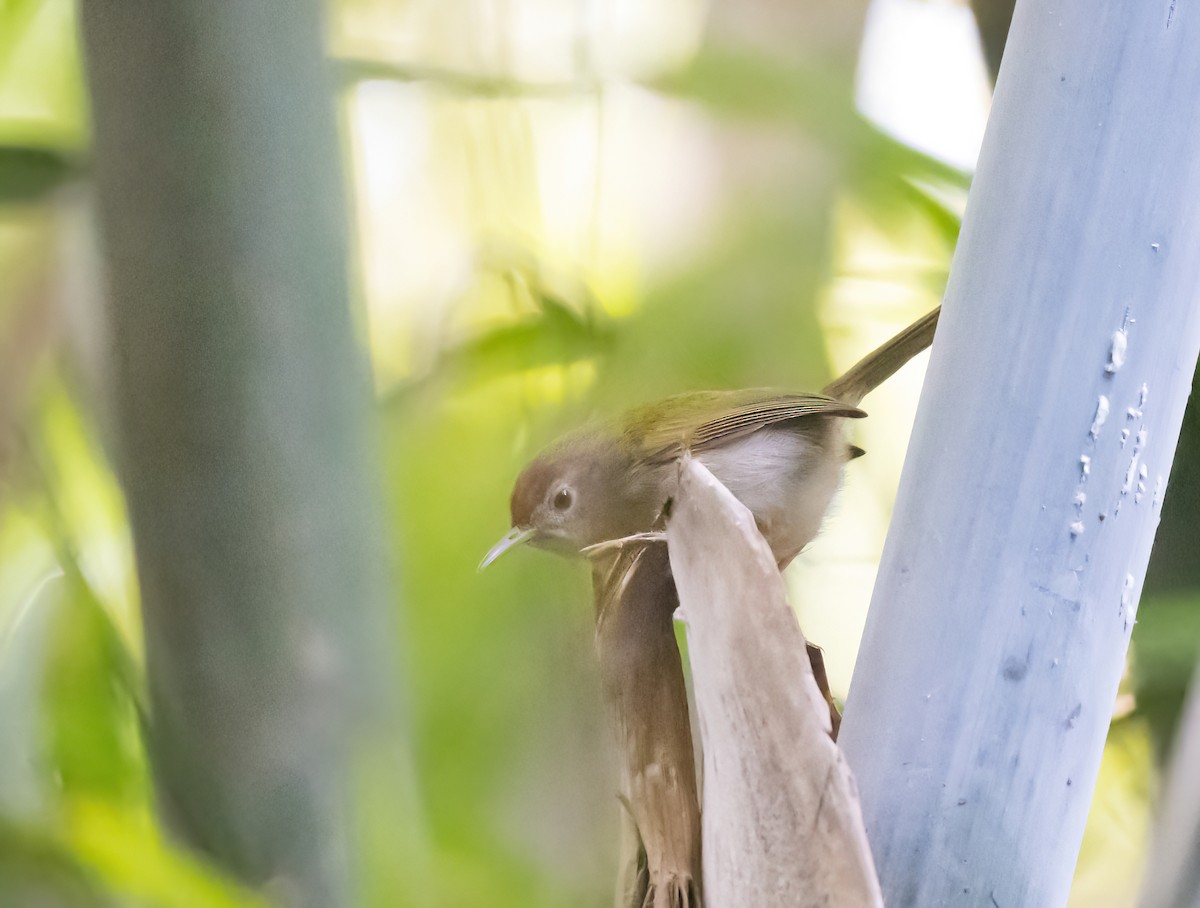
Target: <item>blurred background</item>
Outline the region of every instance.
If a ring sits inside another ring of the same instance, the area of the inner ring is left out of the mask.
[[[541,553],[519,550],[478,575],[479,556],[508,529],[508,493],[518,469],[547,441],[581,421],[679,390],[765,385],[814,390],[940,300],[984,124],[1006,18],[1005,3],[979,3],[983,42],[970,6],[946,0],[568,2],[556,0],[339,0],[329,6],[330,98],[339,110],[353,241],[355,320],[371,361],[394,573],[398,696],[407,706],[405,752],[361,770],[357,788],[365,904],[434,906],[601,906],[611,904],[618,810],[610,748],[591,648],[591,596],[585,569]],[[156,823],[140,723],[144,671],[132,546],[120,489],[109,466],[102,269],[88,178],[89,131],[74,5],[68,0],[0,0],[0,905],[248,905],[260,898],[170,842]],[[1080,862],[1072,905],[1128,906],[1136,894],[1159,777],[1200,638],[1200,578],[1190,528],[1200,494],[1200,431],[1189,413]],[[824,647],[835,695],[845,696],[920,386],[923,357],[868,399],[856,440],[869,454],[851,465],[825,531],[787,575],[805,634]]]

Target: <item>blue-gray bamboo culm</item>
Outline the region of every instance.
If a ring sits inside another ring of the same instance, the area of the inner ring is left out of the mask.
[[[869,835],[888,906],[1060,906],[1067,898],[1200,344],[1200,8],[1174,1],[1019,0],[992,109],[850,695],[841,740],[859,783]]]

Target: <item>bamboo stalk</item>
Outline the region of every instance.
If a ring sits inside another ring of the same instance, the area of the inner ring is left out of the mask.
[[[82,21],[95,130],[95,174],[106,259],[116,459],[131,514],[142,599],[151,707],[150,743],[162,809],[180,836],[252,883],[268,883],[284,903],[332,907],[351,903],[343,786],[348,756],[364,718],[364,703],[377,699],[384,585],[377,487],[366,443],[369,391],[363,356],[353,341],[348,306],[345,222],[335,121],[317,2],[135,4],[84,0]]]
[[[1200,130],[1200,19],[1170,5],[1121,0],[1102,7],[1078,0],[1049,5],[1023,0],[1017,9],[959,244],[840,738],[859,782],[871,841],[888,905],[1063,905],[1068,893],[1200,343],[1199,260]]]

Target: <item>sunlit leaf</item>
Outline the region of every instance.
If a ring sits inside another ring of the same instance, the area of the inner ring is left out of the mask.
[[[147,795],[146,769],[137,732],[136,679],[133,663],[106,615],[76,578],[58,572],[40,584],[0,639],[0,739],[6,743],[0,755],[0,811],[12,816],[52,817],[52,808],[63,796],[98,795],[144,806]]]
[[[1113,722],[1105,745],[1095,792],[1084,835],[1068,908],[1125,908],[1136,903],[1143,849],[1150,825],[1150,794],[1155,784],[1152,745],[1145,723],[1133,718]]]
[[[50,642],[55,624],[62,611],[65,585],[60,572],[45,578],[16,610],[0,633],[0,741],[4,742],[0,750],[0,815],[31,820],[45,819],[49,812],[48,797],[53,782],[46,777],[40,737],[42,714],[42,693],[48,669]]]
[[[59,782],[67,796],[98,796],[120,801],[142,802],[146,796],[146,770],[138,732],[136,701],[137,682],[132,660],[107,615],[77,577],[69,575],[62,580],[65,596],[54,622],[48,657],[43,711],[49,755]]]
[[[952,251],[956,245],[962,222],[962,211],[956,207],[941,193],[917,181],[909,182],[908,197],[915,210],[924,216],[928,223],[934,227],[948,251]]]
[[[86,143],[86,112],[76,24],[76,8],[72,0],[22,0],[0,4],[0,147],[28,147],[80,151]]]
[[[0,205],[32,203],[80,174],[78,156],[85,142],[83,93],[76,39],[74,5],[68,0],[25,0],[0,4]]]
[[[612,327],[598,316],[581,313],[553,296],[542,292],[538,297],[539,310],[535,315],[492,329],[443,351],[438,359],[435,374],[467,382],[482,381],[548,366],[567,365],[607,354],[612,348],[615,334]],[[391,394],[389,399],[396,400],[410,389],[406,386]]]
[[[168,845],[159,831],[142,816],[120,811],[102,802],[83,802],[76,803],[68,815],[66,837],[81,864],[86,866],[113,891],[151,908],[266,908],[267,901],[221,876],[195,859]]]
[[[38,396],[21,451],[29,510],[53,546],[59,566],[84,584],[87,591],[101,605],[117,627],[131,655],[136,657],[141,643],[132,547],[122,494],[101,447],[93,416],[89,417],[81,392],[56,376],[46,382]]]
[[[70,850],[51,836],[36,829],[0,819],[0,905],[16,908],[116,908],[117,902],[105,894],[94,877]]]
[[[478,374],[509,372],[520,369],[575,361],[605,352],[612,343],[612,331],[594,318],[584,317],[560,301],[548,296],[542,296],[540,316],[496,329],[451,351],[446,358],[451,367],[461,365]]]

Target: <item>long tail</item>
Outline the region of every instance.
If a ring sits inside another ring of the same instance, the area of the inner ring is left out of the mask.
[[[823,393],[827,396],[856,406],[867,394],[897,371],[914,356],[932,343],[941,309],[939,305],[862,359],[842,376],[826,386]]]

